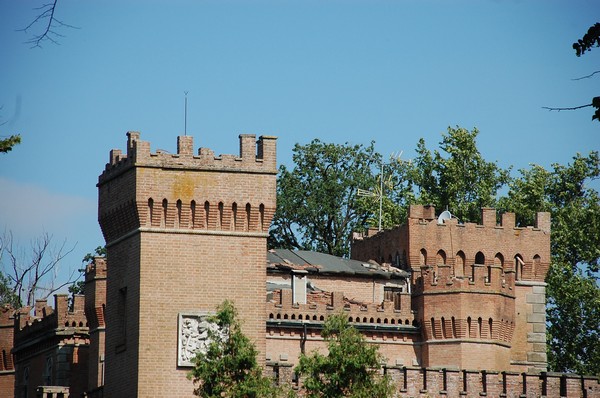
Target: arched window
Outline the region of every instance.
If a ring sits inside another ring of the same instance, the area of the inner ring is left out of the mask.
[[[485,257],[483,253],[481,252],[477,252],[475,258],[475,263],[472,268],[471,272],[471,281],[474,281],[475,273],[475,264],[478,265],[485,265]],[[486,282],[489,282],[489,278],[488,280],[487,278],[492,275],[488,275],[490,276],[486,276]],[[488,270],[489,274],[491,274],[491,270]]]
[[[456,255],[455,259],[455,263],[454,272],[456,276],[463,276],[463,277],[467,275],[466,264],[466,259],[465,254],[461,251],[459,251]]]
[[[446,263],[446,254],[443,250],[439,250],[437,253],[436,260],[436,265],[445,265]]]
[[[504,264],[504,258],[502,254],[501,253],[497,253],[494,258],[494,265],[496,268],[500,268],[501,272],[502,283],[504,284],[504,271],[505,273]]]
[[[196,226],[196,203],[193,199],[190,204],[191,216],[190,224],[189,225],[193,228],[197,227]]]
[[[260,216],[259,223],[259,229],[261,232],[264,231],[264,216],[265,208],[264,204],[261,203],[259,206],[259,218]]]
[[[237,230],[238,226],[237,213],[237,203],[234,202],[232,205],[232,229]]]
[[[148,210],[147,225],[151,226],[153,221],[153,212],[154,202],[152,198],[149,198],[148,201]]]
[[[181,200],[177,200],[176,204],[177,212],[176,223],[177,223],[175,227],[179,228],[182,224],[182,202]]]
[[[517,254],[514,259],[515,259],[515,264],[516,280],[521,280],[523,277],[523,272],[525,263],[524,262],[520,254]]]
[[[483,334],[483,328],[482,319],[480,316],[478,319],[478,338],[482,338]]]
[[[467,338],[471,338],[472,336],[472,326],[471,317],[468,317],[467,320]]]
[[[223,229],[224,225],[223,227],[224,207],[224,206],[223,202],[219,202],[218,207],[218,224],[217,228],[219,229]]]
[[[430,321],[431,323],[431,338],[434,339],[436,338],[435,321],[433,317],[432,317]]]
[[[420,251],[420,265],[423,266],[427,264],[427,252],[423,247]]]
[[[489,338],[492,339],[493,337],[493,322],[492,318],[489,318],[488,322],[489,330]]]
[[[205,201],[204,205],[204,209],[205,227],[207,230],[209,227],[210,209],[210,205],[209,201]]]
[[[475,264],[481,265],[485,265],[485,257],[483,253],[478,251],[475,257]]]
[[[454,317],[452,317],[451,320],[452,333],[452,337],[455,338],[457,337],[457,332],[456,321]]]
[[[541,258],[540,256],[536,254],[533,258],[533,262],[531,272],[531,278],[534,278],[536,274],[537,272],[538,274],[541,264]]]
[[[446,324],[444,316],[443,318],[442,316],[441,320],[442,338],[447,338],[446,331]]]
[[[162,204],[162,208],[163,212],[161,222],[161,227],[166,227],[167,219],[168,203],[167,199],[163,199]]]
[[[246,205],[246,229],[248,232],[251,228],[251,206],[248,202]]]
[[[502,254],[501,253],[497,253],[494,258],[494,266],[504,269],[504,258]]]

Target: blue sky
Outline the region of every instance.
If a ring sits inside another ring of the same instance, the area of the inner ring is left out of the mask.
[[[217,153],[238,153],[238,134],[278,135],[278,162],[290,165],[293,145],[317,138],[327,142],[376,143],[376,148],[385,155],[404,150],[403,159],[412,158],[418,139],[424,137],[429,148],[436,148],[448,126],[479,127],[478,146],[486,159],[496,161],[503,167],[526,168],[532,162],[548,167],[553,163],[566,163],[577,153],[600,149],[600,123],[591,121],[592,109],[561,113],[544,111],[541,106],[573,106],[588,103],[598,92],[598,78],[579,81],[570,80],[599,70],[600,48],[578,59],[570,45],[600,18],[600,5],[595,1],[357,1],[227,1],[85,1],[59,0],[56,18],[79,29],[60,28],[59,46],[49,43],[34,49],[23,43],[43,27],[34,25],[29,34],[17,30],[30,24],[43,1],[0,0],[0,118],[7,123],[0,127],[0,136],[21,133],[24,142],[0,160],[0,229],[13,231],[24,245],[44,230],[77,246],[62,268],[78,267],[84,254],[104,243],[97,222],[97,180],[112,148],[125,149],[126,130],[138,130],[154,149],[176,150],[176,136],[183,133],[184,91],[188,91],[188,134],[195,136],[195,146],[211,148]]]

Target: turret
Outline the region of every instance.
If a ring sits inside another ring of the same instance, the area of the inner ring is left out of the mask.
[[[107,166],[99,178],[99,220],[106,242],[107,256],[106,359],[105,396],[149,396],[186,395],[190,390],[180,390],[190,383],[186,379],[189,363],[187,352],[190,343],[177,323],[184,319],[189,323],[198,322],[226,299],[233,300],[243,318],[244,330],[256,345],[264,362],[265,340],[265,305],[264,298],[266,251],[266,240],[276,204],[276,137],[243,134],[239,136],[239,155],[217,155],[209,148],[200,148],[195,153],[193,136],[185,136],[177,138],[177,153],[173,154],[162,151],[151,152],[149,143],[141,140],[140,132],[128,132],[126,155],[121,150],[111,150]]]
[[[436,217],[433,206],[412,205],[409,209],[407,223],[390,231],[385,231],[374,236],[355,240],[353,244],[353,257],[365,261],[375,256],[394,259],[399,267],[412,271],[413,291],[413,309],[421,326],[423,344],[423,365],[428,366],[451,366],[472,369],[511,369],[520,371],[545,369],[545,288],[544,279],[550,263],[550,213],[538,213],[535,226],[516,227],[514,213],[504,213],[498,225],[495,208],[482,208],[482,224],[461,223],[448,212]]]

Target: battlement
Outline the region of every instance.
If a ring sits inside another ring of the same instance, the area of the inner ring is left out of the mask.
[[[600,398],[600,384],[597,377],[585,376],[570,374],[545,372],[541,373],[513,372],[486,370],[476,370],[451,368],[392,366],[384,366],[384,373],[390,377],[398,398],[419,397],[517,397],[578,398],[582,397],[591,398]],[[285,363],[274,362],[267,365],[272,368],[277,368],[278,382],[282,384],[287,383],[298,385],[292,378],[292,372],[281,372],[285,367]]]
[[[408,220],[418,220],[421,222],[438,221],[438,225],[443,225],[454,222],[457,224],[466,226],[491,227],[517,228],[515,220],[515,213],[507,212],[502,214],[500,224],[497,223],[497,218],[496,209],[492,208],[481,208],[481,216],[482,224],[470,223],[458,224],[459,220],[454,218],[437,220],[435,215],[435,207],[431,205],[409,205]],[[551,225],[550,213],[546,212],[538,212],[536,215],[535,225],[528,228],[541,231],[549,234]]]
[[[434,206],[410,205],[407,223],[390,230],[383,231],[372,236],[354,236],[352,247],[352,258],[363,260],[389,261],[402,268],[412,270],[414,283],[422,266],[434,266],[434,272],[428,285],[443,285],[449,283],[455,286],[461,283],[460,277],[475,287],[509,289],[514,285],[510,279],[543,282],[550,264],[550,214],[546,212],[537,213],[535,225],[525,227],[515,226],[515,213],[503,213],[499,225],[496,221],[496,210],[491,208],[482,208],[482,223],[461,223],[455,218],[441,217],[436,219]]]
[[[277,174],[276,161],[276,137],[270,136],[260,136],[257,142],[254,134],[243,134],[239,136],[239,155],[225,155],[215,156],[214,152],[207,148],[198,148],[197,156],[193,154],[193,136],[179,136],[177,140],[177,154],[171,154],[161,149],[151,154],[150,143],[140,140],[140,132],[128,131],[127,149],[125,154],[119,149],[110,150],[109,162],[100,176],[98,186],[102,184],[134,166],[138,166],[177,169],[189,169],[219,171],[238,171]]]
[[[106,287],[107,267],[106,258],[102,257],[96,256],[92,262],[86,267],[85,278],[86,287],[85,288],[85,312],[88,322],[89,327],[91,332],[100,327],[105,327],[105,321]]]
[[[280,289],[274,296],[273,300],[267,303],[267,320],[284,321],[303,321],[324,322],[328,316],[342,312],[347,315],[349,322],[366,326],[415,326],[414,314],[410,307],[411,298],[409,293],[401,294],[400,301],[397,305],[390,301],[384,301],[380,304],[370,303],[358,303],[345,298],[343,292],[325,292],[311,293],[316,297],[310,297],[307,304],[294,303],[291,289]]]
[[[30,316],[30,311],[27,307],[18,312],[15,322],[15,349],[18,349],[19,344],[30,339],[32,335],[37,334],[42,335],[49,331],[68,328],[83,329],[87,332],[87,321],[84,312],[84,295],[74,295],[73,311],[69,310],[68,297],[66,294],[58,294],[54,296],[54,309],[47,305],[46,300],[36,300],[34,310],[34,314]]]
[[[86,266],[85,273],[85,281],[87,282],[91,281],[95,279],[101,279],[106,278],[107,266],[105,257],[96,256],[92,262]]]
[[[254,135],[240,135],[240,154],[215,157],[211,150],[201,148],[197,156],[193,156],[193,136],[178,136],[178,153],[174,155],[161,151],[151,154],[149,142],[141,141],[139,132],[129,132],[126,155],[119,150],[111,151],[110,162],[99,178],[99,220],[107,245],[140,228],[172,231],[177,229],[180,233],[265,235],[275,211],[276,191],[276,137],[262,136],[257,142]]]

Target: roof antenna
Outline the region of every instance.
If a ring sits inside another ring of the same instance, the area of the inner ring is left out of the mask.
[[[188,91],[184,91],[185,97],[184,117],[184,136],[187,136],[187,97]]]

